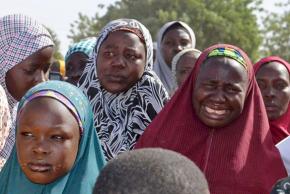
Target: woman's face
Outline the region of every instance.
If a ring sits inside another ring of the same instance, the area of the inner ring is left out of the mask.
[[[223,57],[214,57],[207,60],[202,64],[199,72],[197,78],[194,89],[193,102],[193,107],[197,115],[202,122],[206,125],[210,127],[222,127],[227,125],[237,118],[241,113],[243,109],[245,99],[248,85],[248,78],[247,73],[245,69],[241,64],[234,60],[229,58]]]
[[[76,120],[69,110],[60,102],[50,97],[40,97],[35,99],[34,99],[27,104],[19,115],[17,125],[16,141],[18,161],[23,172],[30,181],[40,184],[47,184],[53,182],[58,178],[65,175],[72,167],[75,161],[77,155],[80,138],[79,126]]]
[[[66,81],[74,85],[77,85],[78,82],[88,61],[89,57],[86,55],[80,52],[76,52],[76,53],[71,54],[68,59],[66,65]]]
[[[262,65],[256,74],[256,79],[262,94],[267,113],[269,120],[275,120],[281,116],[287,111],[290,98],[290,89],[289,74],[287,68],[283,65],[278,62],[272,62]]]
[[[170,29],[165,33],[161,42],[161,52],[165,62],[170,68],[171,70],[171,63],[173,58],[177,53],[186,48],[191,48],[192,46],[192,41],[189,34],[184,27],[176,27],[172,29]]]
[[[180,87],[182,84],[190,74],[192,70],[197,59],[196,58],[193,53],[188,52],[182,56],[181,57],[176,65],[176,79],[178,87]]]
[[[97,73],[102,87],[109,92],[114,93],[118,93],[126,91],[136,84],[143,74],[144,72],[146,61],[146,50],[144,45],[141,41],[139,37],[133,33],[119,30],[117,31],[111,32],[101,46],[97,58]]]
[[[41,82],[49,80],[48,79],[49,68],[52,62],[53,53],[54,51],[53,47],[46,47],[29,56],[24,60],[15,66],[6,73],[6,77],[5,81],[6,81],[7,88],[12,97],[19,101],[29,89]]]

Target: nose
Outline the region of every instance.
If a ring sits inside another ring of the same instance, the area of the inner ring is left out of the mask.
[[[183,47],[179,44],[177,44],[174,49],[175,54],[176,54],[182,50],[183,50]]]
[[[48,80],[46,75],[43,70],[37,70],[34,75],[34,84],[37,85],[37,84]]]
[[[35,140],[32,150],[33,152],[34,153],[38,155],[46,155],[50,153],[49,145],[48,144],[45,140],[39,139]]]
[[[216,103],[223,103],[227,100],[226,99],[224,92],[220,87],[219,90],[218,88],[215,92],[214,90],[214,94],[212,100],[212,101]]]
[[[127,65],[126,64],[124,60],[123,56],[119,55],[116,55],[112,63],[112,66],[118,68],[123,68]]]
[[[263,93],[265,98],[269,98],[267,99],[272,98],[276,95],[275,94],[273,87],[266,87],[268,88],[264,89]]]

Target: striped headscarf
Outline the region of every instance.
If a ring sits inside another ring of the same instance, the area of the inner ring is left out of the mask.
[[[163,84],[169,93],[173,93],[176,86],[174,77],[172,73],[172,71],[168,66],[165,61],[162,54],[161,47],[162,40],[165,34],[170,27],[176,24],[178,24],[185,28],[187,32],[188,32],[192,42],[192,48],[195,48],[196,42],[195,34],[194,33],[192,29],[186,23],[179,21],[172,21],[163,25],[159,31],[157,37],[157,42],[156,59],[154,63],[154,70],[161,80]]]
[[[65,56],[65,62],[66,64],[68,59],[73,53],[80,52],[84,54],[88,57],[90,58],[93,52],[94,48],[96,44],[96,37],[92,37],[79,41],[81,42],[75,43],[72,45],[70,47]]]
[[[0,84],[4,89],[8,98],[9,108],[12,118],[12,129],[15,121],[16,113],[17,100],[13,98],[7,89],[5,81],[6,73],[15,66],[24,60],[29,56],[41,49],[45,47],[54,45],[51,36],[44,26],[39,23],[33,19],[27,16],[20,14],[15,14],[9,15],[0,18]],[[0,157],[8,157],[14,143],[14,130],[10,130],[10,133],[5,145],[4,149],[0,150]]]
[[[79,82],[79,86],[88,97],[94,112],[94,118],[95,126],[102,144],[105,155],[108,160],[115,157],[119,153],[132,149],[138,139],[145,129],[157,114],[163,107],[168,98],[168,94],[157,76],[152,70],[153,60],[152,62],[153,52],[152,40],[149,32],[146,27],[139,22],[133,19],[119,19],[110,22],[101,30],[96,43],[95,51],[90,62],[86,66],[83,74]],[[102,44],[111,32],[121,28],[132,29],[132,30],[137,29],[141,32],[145,42],[146,54],[146,59],[145,70],[142,76],[136,84],[135,84],[127,91],[115,94],[110,93],[103,88],[100,84],[96,68],[96,59]]]

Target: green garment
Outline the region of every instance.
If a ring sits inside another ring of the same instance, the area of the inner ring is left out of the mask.
[[[16,146],[14,147],[11,155],[0,173],[0,194],[91,194],[97,177],[100,171],[105,164],[105,160],[94,125],[93,116],[89,103],[89,102],[82,92],[76,87],[68,83],[59,81],[49,81],[40,84],[30,89],[22,99],[17,110],[20,111],[25,101],[31,96],[44,91],[53,91],[65,97],[73,106],[79,115],[79,119],[82,123],[83,131],[76,160],[71,170],[64,176],[49,184],[45,185],[32,183],[24,174],[21,169],[17,159]],[[56,99],[60,101],[62,99]]]

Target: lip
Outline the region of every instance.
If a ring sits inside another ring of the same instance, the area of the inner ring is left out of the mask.
[[[124,76],[118,75],[106,75],[107,80],[111,82],[120,82],[124,80],[126,78]]]
[[[204,105],[201,107],[203,114],[204,112],[204,114],[208,119],[217,120],[222,120],[226,118],[230,113],[230,110],[228,109],[223,108],[219,107],[212,107]]]
[[[31,162],[27,164],[28,167],[31,171],[36,172],[46,172],[51,170],[52,169],[52,165],[48,164],[49,163],[39,162]]]
[[[278,108],[277,106],[273,105],[267,105],[265,106],[267,111],[272,112],[276,111]]]

